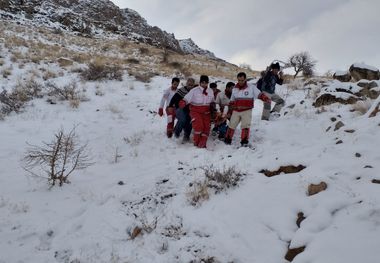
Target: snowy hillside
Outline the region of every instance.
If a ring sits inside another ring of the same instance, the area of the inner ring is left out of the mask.
[[[38,72],[46,72],[46,66],[36,64],[34,75],[30,69],[33,64],[27,64],[22,67],[13,64],[13,73],[0,79],[0,86],[9,91],[32,80],[43,90],[49,86],[64,87],[70,83],[77,85],[81,100],[77,101],[56,100],[46,96],[29,101],[19,113],[3,114],[0,123],[1,142],[0,147],[0,262],[163,262],[232,262],[236,263],[257,262],[273,263],[288,262],[284,257],[297,263],[343,263],[352,262],[373,263],[379,260],[378,245],[380,241],[380,159],[379,144],[380,114],[371,118],[356,111],[350,111],[352,106],[337,104],[315,108],[312,104],[321,89],[319,83],[298,90],[287,86],[278,87],[279,94],[285,98],[287,106],[279,118],[266,122],[260,120],[262,103],[256,100],[250,141],[255,148],[239,148],[238,130],[231,147],[214,138],[209,138],[207,150],[196,148],[190,144],[181,144],[181,140],[169,139],[165,136],[165,118],[160,118],[156,113],[162,92],[170,85],[170,78],[154,77],[150,83],[141,83],[124,73],[122,81],[83,81],[78,73],[64,70],[51,63],[48,70],[56,74],[46,82]],[[32,177],[23,168],[22,159],[30,145],[41,145],[54,139],[54,134],[62,128],[68,133],[74,126],[81,142],[87,143],[93,165],[84,170],[76,170],[69,178],[70,184],[49,188],[46,179]],[[224,172],[228,170],[238,179],[236,185],[225,189],[204,175],[216,170]],[[310,185],[325,182],[326,190],[309,196]],[[3,56],[1,69],[3,74],[12,62],[8,56]],[[337,82],[328,82],[324,92],[333,92]],[[378,99],[370,102],[369,106],[379,103]],[[337,128],[340,120],[345,126]]]

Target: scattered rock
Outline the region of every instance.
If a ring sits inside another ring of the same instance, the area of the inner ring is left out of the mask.
[[[341,140],[339,140],[335,143],[338,144],[342,144],[344,142]]]
[[[306,168],[306,166],[300,165],[296,166],[292,165],[287,165],[289,166],[282,166],[277,170],[273,171],[265,170],[264,169],[258,172],[263,173],[268,177],[270,177],[281,174],[282,173],[288,174],[291,173],[297,173],[301,171]]]
[[[287,106],[287,108],[292,109],[295,107],[295,104],[290,104],[292,105]]]
[[[372,183],[376,184],[380,184],[380,180],[376,179],[374,179],[373,178]]]
[[[322,182],[318,184],[310,184],[308,187],[308,194],[309,196],[314,195],[318,193],[327,189],[327,184],[324,182]]]
[[[293,261],[293,260],[296,256],[304,251],[306,247],[304,246],[301,247],[289,249],[291,248],[289,248],[285,256],[285,259],[291,262]]]
[[[332,117],[329,119],[333,122],[335,122],[337,119],[338,118]]]
[[[349,98],[345,99],[339,97],[335,97],[333,94],[325,93],[318,97],[314,103],[313,104],[314,107],[319,107],[329,105],[334,103],[347,104],[353,104],[360,100],[359,98],[353,95],[348,97]]]
[[[379,70],[375,68],[370,66],[357,64],[354,64],[350,66],[349,71],[352,77],[355,81],[358,81],[363,79],[372,80],[379,80]]]
[[[370,165],[366,165],[366,166],[363,167],[365,168],[372,168],[374,167]]]
[[[334,130],[335,131],[339,130],[341,127],[345,126],[343,122],[341,121],[340,121],[336,123]]]
[[[356,177],[356,180],[360,180],[362,178],[360,177]]]
[[[329,126],[326,130],[327,133],[331,128],[331,126]]]
[[[142,229],[136,226],[130,235],[130,238],[133,240],[142,233]]]
[[[119,181],[118,184],[119,185],[123,185],[126,184],[122,181]]]
[[[184,170],[184,168],[183,167],[179,167],[179,168],[176,169],[178,170]]]
[[[353,129],[347,129],[343,131],[345,131],[345,132],[349,133],[353,133],[356,131]]]
[[[359,153],[355,153],[355,157],[360,158],[361,156],[361,154]]]
[[[305,217],[303,212],[299,212],[297,215],[297,219],[296,223],[299,228],[300,228],[300,226],[303,220],[307,218]]]
[[[72,66],[74,62],[73,60],[67,58],[63,58],[61,57],[57,59],[57,63],[61,66],[59,67],[65,67]]]

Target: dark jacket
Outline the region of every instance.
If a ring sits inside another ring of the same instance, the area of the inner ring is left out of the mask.
[[[280,78],[271,71],[268,71],[262,80],[261,89],[261,90],[270,93],[268,94],[273,94],[275,91],[276,84],[282,85],[283,83],[283,79]]]
[[[186,86],[177,90],[177,91],[172,98],[169,103],[169,107],[174,107],[176,109],[180,108],[179,107],[179,103],[189,91]],[[183,109],[187,112],[189,112],[189,109],[187,104],[186,107]]]

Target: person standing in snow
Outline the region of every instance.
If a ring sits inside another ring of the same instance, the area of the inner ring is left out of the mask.
[[[159,116],[162,117],[164,113],[163,112],[164,106],[166,106],[167,122],[167,127],[166,131],[168,139],[169,138],[171,138],[173,134],[173,130],[175,118],[175,113],[174,108],[170,107],[169,108],[169,103],[172,98],[176,92],[179,84],[180,82],[179,78],[175,77],[174,76],[171,83],[171,87],[165,90],[164,90],[162,98],[160,102],[160,104],[158,112]]]
[[[190,105],[186,105],[186,107],[182,109],[179,107],[179,103],[184,97],[195,85],[195,81],[193,78],[189,78],[186,83],[186,86],[183,87],[177,90],[177,91],[174,95],[169,104],[169,107],[171,107],[175,108],[175,113],[177,120],[177,122],[174,128],[174,136],[178,139],[183,129],[184,133],[183,142],[186,142],[190,140],[190,136],[192,128],[191,121],[189,106]]]
[[[220,92],[217,94],[215,103],[219,106],[219,111],[216,116],[215,125],[213,129],[213,132],[218,133],[218,138],[220,139],[224,139],[226,133],[227,127],[227,113],[226,109],[228,109],[228,105],[229,105],[233,87],[236,85],[232,82],[228,82],[226,85],[224,92]]]
[[[271,102],[264,102],[263,106],[263,110],[261,120],[269,120],[270,114],[275,112],[278,114],[283,106],[285,105],[285,102],[279,95],[275,94],[275,90],[276,84],[283,85],[283,74],[280,70],[280,66],[278,62],[271,64],[270,69],[265,75],[262,79],[261,85],[261,89],[265,94],[269,98],[276,103],[272,111],[271,110]]]
[[[180,101],[179,106],[182,108],[189,104],[190,106],[190,115],[192,119],[192,127],[194,131],[193,141],[195,146],[202,148],[206,148],[207,140],[210,132],[211,124],[211,112],[214,107],[214,97],[213,90],[208,87],[209,79],[205,74],[200,76],[199,86],[194,88]]]
[[[252,115],[252,110],[254,106],[254,99],[258,98],[262,100],[267,103],[270,103],[270,98],[264,94],[266,93],[260,91],[254,84],[248,83],[247,84],[246,75],[243,71],[237,74],[237,83],[233,89],[230,100],[230,106],[229,113],[231,116],[226,135],[225,140],[225,144],[231,144],[235,129],[240,123],[241,129],[241,146],[247,146],[248,144],[249,134],[250,130]]]

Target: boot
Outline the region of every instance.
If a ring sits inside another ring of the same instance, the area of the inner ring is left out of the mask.
[[[228,128],[227,133],[226,131],[226,136],[224,141],[226,144],[230,144],[232,143],[232,139],[234,134],[234,129]]]
[[[198,145],[199,148],[206,148],[208,136],[204,134],[203,135],[202,133],[201,138]]]
[[[201,134],[199,133],[194,133],[193,140],[194,146],[198,146],[198,145],[200,142],[201,138]]]
[[[248,128],[244,128],[243,130],[242,128],[241,135],[241,146],[247,146],[249,142],[248,140],[249,136],[250,129]]]

